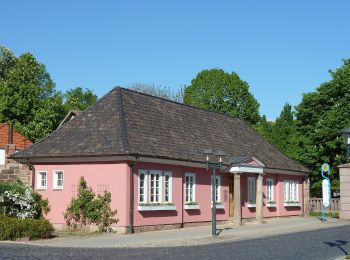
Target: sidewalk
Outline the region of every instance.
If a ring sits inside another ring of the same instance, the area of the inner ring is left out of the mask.
[[[111,247],[151,247],[162,246],[166,247],[171,246],[194,245],[232,241],[259,238],[278,235],[321,229],[346,225],[350,225],[350,222],[343,222],[336,219],[329,218],[324,224],[316,217],[300,218],[294,218],[272,219],[266,221],[266,224],[262,224],[248,223],[243,226],[226,225],[218,227],[219,236],[215,238],[211,238],[211,226],[196,227],[162,231],[147,232],[141,233],[123,235],[113,234],[109,234],[84,238],[61,238],[26,242],[26,244],[63,247],[92,247],[96,248]]]

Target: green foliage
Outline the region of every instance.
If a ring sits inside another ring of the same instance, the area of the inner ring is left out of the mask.
[[[319,87],[313,92],[304,94],[302,100],[293,113],[290,105],[285,105],[281,114],[274,123],[268,122],[263,118],[256,127],[261,134],[284,153],[309,168],[313,172],[310,174],[311,190],[311,196],[320,196],[322,188],[322,178],[320,175],[320,167],[322,163],[326,162],[330,163],[332,171],[332,191],[339,192],[339,173],[336,166],[346,162],[345,153],[345,146],[340,132],[350,125],[350,60],[344,60],[344,64],[334,72],[330,72],[332,79]]]
[[[96,95],[90,90],[86,89],[85,91],[79,87],[68,91],[63,95],[59,92],[55,90],[55,85],[44,65],[38,62],[32,53],[21,54],[18,58],[7,48],[0,46],[0,122],[13,122],[15,127],[21,134],[34,141],[41,139],[55,130],[66,114],[71,109],[83,110],[94,103],[97,99]]]
[[[335,212],[329,211],[331,212],[325,212],[325,217],[339,218],[339,212]],[[317,217],[322,217],[322,212],[320,211],[310,211],[309,214],[310,216]]]
[[[73,230],[81,230],[84,225],[91,224],[95,224],[99,227],[99,232],[111,232],[111,225],[118,222],[114,217],[118,211],[112,211],[110,207],[111,199],[111,192],[106,192],[102,195],[95,195],[91,188],[87,186],[85,179],[81,176],[79,184],[78,196],[72,199],[70,205],[68,205],[67,209],[64,215],[65,220],[68,227]]]
[[[48,134],[57,127],[57,123],[62,116],[62,98],[60,94],[56,92],[54,84],[46,70],[44,65],[39,63],[31,53],[25,53],[16,59],[14,64],[9,65],[9,63],[4,64],[1,70],[6,72],[5,77],[0,83],[0,121],[5,122],[13,121],[15,128],[30,139],[36,140]]]
[[[78,88],[71,89],[67,91],[64,95],[64,108],[67,114],[70,110],[77,110],[82,111],[92,105],[97,101],[97,97],[93,92],[92,90],[88,89],[83,90],[81,87],[76,87]]]
[[[240,79],[237,73],[227,73],[221,69],[212,69],[210,70],[203,70],[192,80],[190,85],[185,88],[184,101],[185,104],[191,105],[224,113],[244,120],[252,124],[254,124],[258,122],[260,118],[259,113],[259,104],[252,94],[250,92],[248,83]]]
[[[47,199],[42,199],[41,195],[33,191],[29,185],[25,185],[18,181],[19,182],[13,183],[0,183],[0,214],[13,217],[22,218],[42,218],[44,214],[48,213],[50,209]]]
[[[54,229],[51,223],[44,219],[19,219],[12,217],[8,217],[0,214],[0,240],[14,240],[18,238],[24,237],[28,237],[31,239],[38,239],[47,238],[52,235]]]

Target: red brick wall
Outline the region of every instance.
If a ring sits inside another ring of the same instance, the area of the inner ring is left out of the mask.
[[[16,149],[20,150],[25,148],[32,144],[32,141],[31,141],[22,135],[13,128],[13,141],[15,145],[16,143]],[[0,123],[0,149],[5,149],[6,145],[8,142],[8,136],[9,126],[8,124]]]

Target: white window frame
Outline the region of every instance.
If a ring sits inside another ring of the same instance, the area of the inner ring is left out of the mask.
[[[59,190],[63,189],[64,183],[64,171],[62,170],[54,170],[53,173],[53,189],[61,189]],[[58,173],[62,173],[62,185],[59,186],[58,183]]]
[[[168,171],[139,169],[138,172],[138,204],[163,204],[172,203],[172,172]],[[159,176],[158,183],[158,193],[156,193],[156,186],[151,187],[151,175],[153,174]],[[165,176],[169,176],[169,188],[168,201],[166,201],[165,195]],[[143,192],[144,192],[143,197],[142,201],[140,196],[141,192],[141,175],[144,175]],[[151,201],[151,196],[152,192],[153,192],[155,196]],[[151,189],[153,187],[153,191]]]
[[[215,202],[221,202],[221,176],[217,175],[214,177],[216,178],[215,181],[215,189],[216,193]],[[211,178],[211,188],[210,186],[211,193],[211,197],[210,199],[212,203],[212,179],[214,178]],[[216,187],[216,183],[218,184]],[[213,176],[214,175],[210,176],[213,177]]]
[[[185,203],[196,202],[196,174],[194,173],[185,173],[184,188],[184,199]],[[191,187],[188,189],[187,188],[187,176],[189,179],[192,178],[192,187]],[[192,197],[192,199],[187,199],[187,194],[187,190],[193,193],[191,195],[190,193],[188,197]]]
[[[164,171],[163,176],[162,186],[163,185],[164,185],[163,192],[163,202],[166,203],[171,203],[172,201],[172,173],[168,171]],[[168,177],[168,200],[166,200],[166,177]]]
[[[274,179],[272,178],[267,178],[266,181],[266,200],[267,202],[271,202],[274,201]]]
[[[299,202],[299,193],[298,182],[293,180],[284,180],[284,202]]]
[[[256,203],[256,177],[248,177],[247,180],[247,197],[248,203]]]
[[[156,170],[150,170],[149,173],[149,195],[149,202],[152,203],[162,203],[162,171]],[[152,175],[154,175],[154,185],[152,188]],[[153,201],[152,198],[152,192],[153,194]],[[158,194],[157,191],[157,187],[158,189]],[[158,175],[158,179],[157,178]],[[158,184],[158,186],[156,185]],[[158,180],[158,183],[157,182]]]
[[[147,203],[148,201],[148,171],[146,170],[140,169],[138,172],[138,203]],[[141,185],[140,187],[141,179],[140,175],[144,175],[143,184],[143,200],[141,200]]]
[[[48,182],[47,178],[48,176],[47,171],[38,171],[37,174],[37,189],[47,189],[47,184]],[[42,179],[42,174],[45,174],[45,183],[46,185],[44,186],[41,185],[43,178]]]

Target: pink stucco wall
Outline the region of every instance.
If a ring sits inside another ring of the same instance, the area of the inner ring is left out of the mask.
[[[303,202],[302,176],[297,176],[281,174],[275,174],[265,173],[263,177],[263,217],[291,216],[296,216],[302,214],[302,206],[298,207],[284,207],[284,180],[291,180],[298,181],[298,193],[299,201]],[[248,177],[257,177],[257,174],[245,174],[245,173],[241,175],[241,184],[242,214],[242,218],[255,218],[256,215],[255,208],[248,208],[247,205],[248,200],[247,189],[247,181]],[[276,203],[276,208],[271,208],[267,207],[266,200],[266,178],[270,178],[274,180],[274,200]]]
[[[61,224],[65,223],[63,214],[71,200],[77,193],[77,189],[80,177],[83,176],[87,182],[88,186],[92,187],[94,192],[102,191],[106,188],[111,192],[112,196],[111,208],[114,210],[118,210],[117,216],[119,220],[117,226],[126,226],[129,222],[129,205],[128,201],[129,187],[129,166],[125,163],[100,163],[96,164],[62,164],[46,165],[48,164],[35,165],[35,172],[42,171],[47,171],[47,190],[37,190],[37,185],[35,182],[35,190],[45,198],[48,198],[51,210],[46,217],[52,224]],[[62,190],[53,190],[53,170],[62,170],[64,173],[64,182]]]
[[[138,226],[168,224],[176,224],[198,222],[211,221],[211,176],[212,170],[207,171],[201,168],[178,166],[162,164],[146,163],[138,162],[133,168],[132,173],[134,180],[134,225]],[[47,171],[47,190],[37,190],[37,186],[35,182],[35,188],[44,198],[48,198],[51,209],[47,217],[53,224],[64,224],[63,213],[66,209],[72,197],[76,195],[77,187],[80,177],[84,176],[88,184],[96,193],[106,188],[111,192],[112,196],[111,208],[118,210],[117,216],[119,220],[117,226],[129,226],[130,196],[130,179],[131,169],[126,162],[120,163],[116,162],[112,163],[59,164],[39,164],[35,165],[35,172],[42,171]],[[168,171],[172,172],[172,201],[176,206],[176,210],[160,211],[138,211],[138,173],[139,169]],[[302,207],[284,207],[284,203],[283,180],[297,180],[299,184],[299,199],[302,203],[302,177],[279,174],[275,174],[265,173],[263,179],[263,217],[302,215]],[[191,210],[184,209],[184,179],[185,173],[192,173],[196,174],[196,184],[195,199],[201,209]],[[228,173],[221,173],[221,194],[221,201],[224,205],[224,209],[217,209],[217,220],[228,220],[229,216],[229,184],[230,178]],[[255,218],[255,209],[250,209],[246,207],[247,197],[247,176],[258,176],[255,174],[242,173],[241,180],[242,218]],[[277,208],[266,208],[266,178],[274,178],[274,199],[277,204]],[[53,190],[53,170],[60,170],[64,171],[64,185],[62,190]]]

